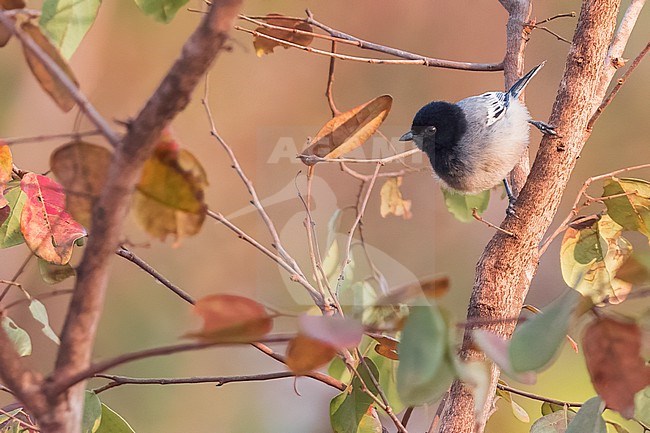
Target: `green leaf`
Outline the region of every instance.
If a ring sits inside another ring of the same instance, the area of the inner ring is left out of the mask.
[[[179,9],[186,4],[190,0],[135,0],[135,2],[142,11],[147,15],[151,15],[156,21],[167,23],[172,20]]]
[[[594,397],[585,402],[567,428],[566,433],[606,433],[607,431],[605,422],[601,415],[604,409],[604,405],[599,397]]]
[[[474,219],[472,214],[473,209],[477,209],[478,214],[482,214],[488,207],[490,196],[490,189],[474,195],[462,194],[442,188],[445,204],[448,210],[453,214],[455,218],[462,222],[469,222]]]
[[[616,433],[629,433],[629,431],[619,424],[611,421],[606,421],[606,423],[610,425],[615,429]]]
[[[509,347],[509,356],[513,370],[517,372],[538,371],[544,368],[553,358],[558,351],[565,338],[573,311],[582,297],[576,290],[568,290],[541,313],[526,321],[516,328]]]
[[[135,433],[131,426],[118,414],[106,405],[102,403],[101,408],[101,423],[95,433]]]
[[[65,58],[69,59],[75,51],[83,38],[95,20],[101,0],[44,0],[41,13],[39,24],[54,44]]]
[[[622,196],[604,200],[609,216],[626,230],[635,231],[639,231],[650,239],[650,183],[644,180],[636,179],[620,179],[613,177],[604,184],[603,197],[627,194]]]
[[[402,337],[399,347],[400,361],[397,373],[397,387],[400,397],[405,404],[412,405],[419,405],[439,398],[448,388],[455,376],[448,354],[448,329],[446,321],[437,306],[416,306],[412,308],[403,330]]]
[[[102,405],[98,396],[93,391],[85,390],[84,405],[82,417],[82,433],[96,433],[100,425],[102,416]]]
[[[379,372],[371,359],[365,358],[365,364],[368,366],[369,370],[361,363],[357,369],[364,383],[356,376],[355,376],[352,382],[350,391],[345,391],[335,397],[330,403],[330,419],[332,427],[336,433],[382,433],[382,428],[379,419],[373,406],[373,399],[367,393],[363,391],[363,384],[367,387],[370,392],[377,393],[377,389],[374,385],[370,373],[376,380],[379,376]]]
[[[42,332],[50,339],[56,344],[59,345],[60,341],[58,337],[54,332],[50,326],[47,312],[45,307],[39,300],[32,298],[29,306],[29,310],[35,320],[36,320],[43,325]]]
[[[576,415],[574,412],[561,410],[559,411],[553,412],[540,418],[531,426],[530,433],[564,433],[566,430],[568,425]],[[582,433],[587,433],[586,431]]]
[[[12,342],[15,349],[20,356],[29,356],[32,352],[32,347],[30,338],[26,331],[17,326],[13,320],[7,316],[3,316],[0,322],[2,328]]]
[[[644,389],[640,391],[635,394],[635,406],[634,417],[646,425],[650,425],[650,385]]]
[[[557,404],[548,402],[543,402],[541,406],[541,412],[543,416],[553,413],[553,412],[562,411],[564,410],[564,406],[562,405]],[[568,408],[568,410],[575,413],[574,409]]]
[[[68,278],[77,275],[75,270],[68,262],[64,265],[57,265],[46,261],[40,258],[38,258],[39,271],[44,282],[48,284],[56,284],[63,281]]]
[[[27,198],[25,193],[20,188],[18,183],[12,183],[9,184],[11,188],[10,191],[5,194],[5,197],[9,203],[8,205],[10,209],[9,215],[0,227],[0,248],[7,248],[24,243],[24,239],[20,229],[20,218],[22,210]]]

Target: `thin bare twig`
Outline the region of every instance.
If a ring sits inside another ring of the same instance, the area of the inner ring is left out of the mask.
[[[273,222],[260,201],[254,186],[241,167],[237,158],[232,149],[218,133],[216,127],[208,101],[208,84],[206,79],[204,96],[202,100],[211,130],[211,135],[215,137],[227,154],[232,163],[232,167],[236,172],[244,184],[252,199],[252,204],[257,210],[268,230],[273,240],[273,246],[278,252],[280,256],[292,270],[292,272],[298,275],[303,281],[307,282],[307,278],[295,259],[286,251],[282,244],[281,240]],[[327,309],[325,301],[320,293],[314,289],[310,294],[316,303],[323,311]]]
[[[480,215],[478,214],[478,210],[475,208],[472,209],[472,214],[473,218],[491,228],[501,232],[509,236],[513,236],[513,237],[517,236],[515,234],[496,225],[486,220]]]
[[[382,404],[381,407],[391,419],[399,432],[402,433],[408,433],[407,430],[403,424],[397,417],[390,405],[388,399],[379,382],[378,378],[376,378],[370,369],[365,359],[358,349],[356,351],[361,363],[367,371],[369,377],[373,384],[376,389]],[[371,394],[369,390],[366,391]],[[359,377],[360,381],[361,379],[360,375]]]
[[[11,286],[16,285],[13,282],[17,280],[24,271],[26,267],[34,256],[34,254],[30,251],[28,256],[27,256],[11,279],[12,283],[6,284],[0,296],[0,301],[2,301],[7,294]]]
[[[521,390],[499,383],[497,385],[498,389],[522,396],[531,399],[544,402],[555,404],[562,406],[577,407],[581,407],[582,403],[569,402],[550,398],[542,396],[536,394]]]
[[[290,274],[291,280],[299,283],[305,288],[316,303],[324,303],[324,299],[317,289],[313,287],[311,283],[302,275],[298,274],[292,266],[287,263],[284,259],[261,244],[230,221],[220,213],[208,210],[206,215],[220,222],[225,226],[237,234],[241,238],[259,250],[268,257],[277,263]]]
[[[582,199],[590,185],[594,182],[618,175],[625,172],[638,170],[648,168],[650,168],[650,163],[647,163],[619,169],[600,175],[588,178],[580,189],[573,204],[572,209],[567,216],[553,233],[540,243],[539,252],[539,256],[543,255],[550,245],[550,244],[558,235],[564,231],[584,206],[580,205]]]
[[[193,342],[159,347],[123,354],[107,360],[90,365],[88,368],[76,374],[66,378],[54,379],[49,390],[53,396],[66,390],[77,383],[97,375],[117,366],[143,359],[160,356],[190,351],[200,350],[218,346],[225,346],[246,344],[248,343],[218,342]],[[292,337],[284,335],[279,336],[270,336],[260,340],[260,342],[270,343],[271,342],[288,342]]]
[[[576,17],[576,15],[575,10],[571,12],[565,13],[561,13],[557,14],[545,19],[538,22],[535,23],[537,24],[543,24],[557,19],[564,18],[572,18]]]
[[[25,143],[30,143],[69,138],[75,139],[88,136],[94,136],[104,134],[99,130],[90,130],[86,131],[54,134],[40,135],[35,136],[17,137],[11,137],[0,140],[9,145],[13,145]]]
[[[336,379],[330,376],[323,373],[317,371],[313,371],[302,375],[319,381],[337,389],[341,391],[345,390],[347,387],[347,385]],[[279,362],[286,365],[286,361],[284,356],[277,353],[270,348],[266,345],[261,343],[251,343],[252,346],[261,352],[265,354]]]
[[[292,372],[286,371],[284,372],[255,374],[253,375],[231,376],[204,376],[180,378],[141,378],[104,374],[98,374],[94,377],[107,379],[111,381],[107,384],[92,390],[97,394],[116,387],[133,384],[138,385],[167,385],[190,384],[198,384],[211,383],[220,386],[230,383],[239,382],[265,381],[296,376]]]
[[[333,96],[333,88],[334,80],[335,64],[336,58],[331,56],[329,64],[328,76],[325,95],[327,99],[330,109],[332,113],[332,117],[338,116],[341,112],[336,106]],[[334,53],[336,52],[336,42],[332,40],[331,47],[331,52]]]
[[[367,190],[363,200],[357,212],[357,216],[350,229],[349,232],[345,249],[345,255],[341,265],[341,269],[338,280],[336,294],[338,294],[341,285],[345,277],[345,272],[350,260],[351,248],[352,241],[356,228],[359,226],[376,180],[382,165],[381,163],[377,163],[372,177],[368,183],[367,181]]]
[[[616,85],[599,106],[587,125],[587,130],[589,131],[593,130],[593,126],[607,106],[610,104],[630,76],[638,66],[650,49],[650,41],[641,52],[637,56],[622,77],[618,80]]]
[[[388,164],[388,163],[405,158],[422,151],[418,148],[414,148],[394,155],[382,158],[363,159],[351,158],[325,158],[314,155],[299,155],[298,157],[306,163],[311,164],[324,162],[329,163],[372,163],[382,165]]]
[[[181,298],[191,304],[196,303],[193,297],[174,284],[157,271],[134,253],[123,246],[120,246],[116,252],[117,255],[133,263],[150,275]]]
[[[412,53],[402,50],[366,41],[351,35],[332,28],[316,20],[311,12],[312,11],[306,10],[307,17],[306,22],[323,30],[332,36],[354,42],[359,48],[363,49],[387,54],[404,59],[410,63],[423,65],[429,67],[434,67],[463,70],[480,71],[498,71],[503,70],[503,63],[479,63],[459,62],[428,57]],[[400,63],[404,65],[409,63]]]
[[[0,415],[2,415],[17,422],[21,425],[30,430],[35,431],[41,431],[39,428],[29,423],[24,421],[16,416],[11,414],[7,412],[2,409],[0,409]]]
[[[49,298],[58,296],[71,294],[74,291],[71,289],[57,289],[59,290],[54,290],[50,292],[44,293],[33,297],[20,299],[8,304],[3,310],[8,310],[16,306],[21,304],[30,302],[32,299],[36,299],[40,301]]]

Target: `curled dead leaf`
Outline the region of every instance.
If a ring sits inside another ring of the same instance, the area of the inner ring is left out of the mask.
[[[392,97],[388,95],[382,95],[335,117],[324,126],[311,141],[307,149],[299,156],[306,165],[313,165],[318,162],[318,158],[334,159],[350,152],[359,147],[373,135],[386,118],[392,106]]]
[[[394,360],[399,360],[398,350],[399,340],[392,337],[386,335],[374,334],[367,334],[373,339],[379,343],[373,347],[375,352],[387,358]]]
[[[255,32],[279,39],[303,46],[309,46],[313,40],[313,36],[298,32],[295,30],[306,32],[313,32],[312,26],[303,21],[292,20],[286,18],[282,15],[273,13],[266,16],[270,18],[263,20],[269,25],[286,28],[287,30],[262,27],[255,28]],[[274,48],[281,46],[286,49],[291,48],[279,42],[256,35],[252,41],[258,57],[273,53]]]

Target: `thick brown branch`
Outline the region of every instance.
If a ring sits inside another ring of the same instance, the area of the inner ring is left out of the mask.
[[[124,219],[129,207],[131,195],[140,175],[143,163],[151,153],[162,130],[189,102],[192,92],[223,46],[239,10],[241,0],[224,0],[214,4],[185,44],[181,54],[146,105],[131,124],[127,133],[114,155],[105,188],[93,213],[93,235],[89,238],[84,257],[78,269],[78,278],[62,332],[61,343],[54,372],[50,379],[55,378],[58,383],[69,381],[89,366],[94,341],[104,302],[110,260],[118,246]],[[50,417],[43,417],[38,421],[51,433],[65,432],[72,433],[78,432],[81,424],[81,404],[83,397],[83,386],[76,386],[67,393],[52,398],[54,408],[50,412]]]
[[[518,314],[538,264],[538,245],[557,211],[560,201],[577,158],[589,136],[585,126],[606,92],[598,84],[604,70],[604,62],[614,31],[620,0],[584,0],[572,46],[568,54],[565,70],[549,122],[556,126],[561,138],[545,137],[542,141],[528,180],[521,192],[516,207],[517,217],[508,217],[502,227],[514,233],[516,238],[498,232],[486,247],[477,267],[477,274],[468,312],[468,320],[513,317]],[[471,393],[461,382],[454,382],[437,431],[452,432],[471,432],[474,427],[473,406]],[[515,325],[512,321],[484,326],[500,335],[510,337]],[[483,355],[471,349],[471,334],[467,331],[461,355],[465,359],[481,359]],[[491,401],[487,401],[480,421],[484,421],[489,412]],[[496,374],[493,374],[492,391],[496,386]],[[478,432],[484,428],[480,423]]]

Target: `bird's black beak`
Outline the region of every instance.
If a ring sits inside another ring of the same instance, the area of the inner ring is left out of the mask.
[[[401,136],[399,139],[399,141],[412,141],[413,139],[413,133],[414,132],[410,131]]]

